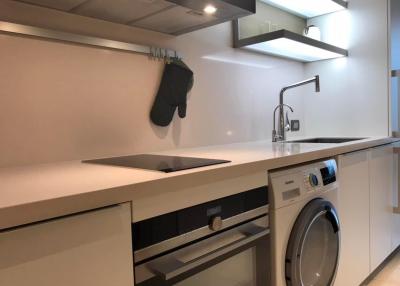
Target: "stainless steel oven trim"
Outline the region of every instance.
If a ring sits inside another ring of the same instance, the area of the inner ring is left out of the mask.
[[[156,278],[158,283],[162,281],[167,282],[166,285],[174,284],[229,258],[239,253],[255,246],[262,240],[268,239],[270,232],[268,225],[268,216],[265,215],[221,233],[217,234],[199,242],[191,244],[185,247],[135,266],[135,280],[137,284]],[[215,243],[218,245],[220,241],[230,237],[235,237],[238,233],[242,237],[224,245],[220,245],[217,249],[212,247]],[[210,250],[188,260],[181,258],[202,248]]]
[[[167,251],[196,240],[208,235],[216,233],[207,226],[200,228],[195,230],[150,246],[136,251],[134,253],[134,262],[137,263]],[[252,219],[260,216],[268,214],[269,209],[268,205],[231,217],[222,221],[222,227],[220,231],[231,227],[238,224]],[[267,222],[268,225],[268,219]]]
[[[237,249],[244,246],[248,245],[257,240],[261,239],[269,234],[269,229],[264,229],[258,233],[253,235],[249,235],[249,236],[227,246],[212,252],[204,256],[179,266],[173,267],[173,269],[159,269],[158,272],[162,275],[163,279],[167,281],[172,279],[182,274],[198,267],[202,265]]]

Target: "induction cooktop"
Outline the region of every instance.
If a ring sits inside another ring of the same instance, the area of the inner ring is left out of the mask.
[[[190,157],[170,156],[161,155],[139,154],[141,155],[136,155],[116,157],[100,159],[88,160],[81,161],[84,163],[88,163],[125,167],[144,169],[159,171],[167,173],[184,170],[213,165],[232,162],[231,161],[215,159],[199,158]]]

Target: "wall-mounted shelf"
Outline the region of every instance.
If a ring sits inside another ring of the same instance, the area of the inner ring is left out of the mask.
[[[348,2],[343,0],[260,0],[263,2],[274,6],[293,14],[306,18],[310,18],[342,10],[348,8]]]
[[[234,48],[243,48],[259,52],[278,56],[293,59],[304,62],[310,62],[341,57],[348,56],[348,51],[344,49],[319,41],[310,38],[287,30],[280,30],[251,37],[242,39],[239,39],[239,31],[238,22],[237,19],[234,23]]]

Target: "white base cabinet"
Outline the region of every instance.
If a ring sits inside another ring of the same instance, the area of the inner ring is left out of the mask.
[[[339,156],[338,164],[339,168],[339,181],[340,185],[338,213],[339,214],[341,229],[341,244],[339,265],[337,276],[335,282],[335,286],[354,286],[359,285],[370,274],[370,265],[369,254],[370,244],[369,235],[370,235],[369,206],[370,202],[369,197],[369,183],[368,179],[369,173],[368,151],[362,151]]]
[[[15,286],[106,286],[116,285],[121,286],[133,286],[133,266],[131,234],[131,213],[129,203],[117,206],[62,218],[18,228],[12,230],[0,232],[0,285]]]
[[[338,208],[341,225],[341,251],[338,271],[335,286],[357,286],[387,258],[390,253],[400,244],[400,215],[393,214],[394,201],[397,200],[396,192],[397,178],[395,171],[396,162],[392,144],[338,156],[339,176],[340,189],[339,194],[339,204]]]
[[[398,202],[399,182],[399,178],[400,178],[399,174],[400,170],[399,165],[399,156],[397,153],[394,157],[394,168],[393,189],[393,205],[395,206],[396,210],[397,211],[393,213],[393,218],[392,239],[392,251],[399,247],[400,245],[400,206]]]
[[[370,149],[370,173],[369,177],[370,187],[370,254],[371,272],[377,268],[387,257],[392,251],[393,209],[393,192],[394,158],[393,147],[390,145],[386,145],[381,147]]]

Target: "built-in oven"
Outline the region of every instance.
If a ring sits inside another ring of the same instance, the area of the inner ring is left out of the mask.
[[[270,255],[268,205],[268,192],[267,187],[261,187],[249,191],[184,209],[132,224],[135,271],[135,286],[161,286],[168,285],[191,286],[209,285],[228,286],[238,285],[249,286],[270,286]]]

